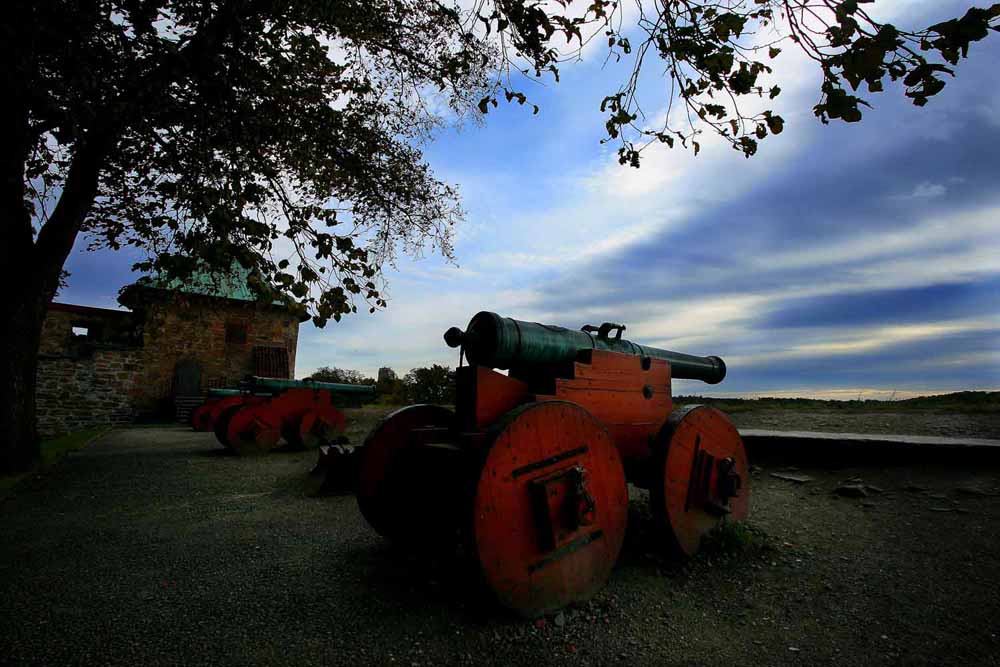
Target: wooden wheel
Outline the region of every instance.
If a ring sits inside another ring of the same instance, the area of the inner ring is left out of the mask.
[[[622,546],[627,522],[628,495],[621,459],[604,426],[586,410],[569,402],[548,401],[522,405],[503,418],[492,432],[493,438],[481,467],[475,494],[472,522],[472,548],[486,583],[503,605],[523,615],[532,617],[594,595],[609,578]]]
[[[226,426],[226,441],[230,448],[245,456],[252,456],[267,453],[276,447],[281,437],[281,419],[275,415],[273,410],[268,410],[270,404],[266,402],[258,405],[243,406],[229,416]]]
[[[405,511],[421,501],[420,497],[406,497],[406,491],[411,485],[409,478],[413,470],[405,470],[405,455],[413,441],[413,431],[417,429],[438,429],[449,430],[453,427],[454,416],[451,410],[436,405],[413,405],[395,411],[384,418],[371,430],[364,443],[361,458],[356,496],[361,513],[371,526],[382,536],[391,540],[401,540],[412,532],[413,527],[410,523],[410,513]]]
[[[203,404],[192,413],[192,425],[196,431],[213,431],[218,420],[225,410],[234,406],[254,405],[263,401],[263,397],[255,396],[242,395],[238,396],[228,396]]]
[[[306,411],[299,420],[283,425],[282,433],[286,441],[294,447],[302,449],[315,449],[325,444],[331,444],[343,433],[346,419],[342,412],[331,406],[324,406]]]
[[[346,420],[343,412],[331,406],[326,406],[309,411],[304,414],[299,422],[296,431],[297,446],[307,449],[317,449],[322,445],[334,444],[335,440],[343,434]]]
[[[191,426],[196,431],[210,431],[214,425],[214,416],[218,414],[215,410],[217,401],[213,401],[204,403],[193,410],[191,416]]]
[[[742,441],[736,429],[725,414],[713,408],[696,405],[674,410],[659,437],[659,453],[653,457],[656,473],[650,488],[650,504],[655,519],[662,527],[670,546],[683,556],[690,557],[698,551],[702,537],[724,520],[742,520],[746,518],[749,506],[749,479],[747,459]]]
[[[219,443],[228,449],[233,449],[228,440],[227,432],[230,420],[234,414],[244,407],[241,403],[227,407],[221,411],[215,421],[213,426],[213,430]]]

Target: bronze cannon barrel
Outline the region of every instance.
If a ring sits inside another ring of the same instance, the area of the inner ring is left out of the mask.
[[[369,396],[374,397],[376,390],[375,385],[359,385],[324,382],[309,380],[299,380],[254,376],[250,376],[245,379],[243,384],[254,391],[271,391],[276,392],[288,389],[306,389],[325,390],[333,393]]]
[[[453,327],[446,332],[445,339],[450,347],[462,347],[470,363],[491,368],[505,369],[573,362],[581,351],[595,349],[666,360],[671,364],[672,378],[701,380],[709,384],[718,384],[726,376],[726,366],[721,358],[714,356],[701,357],[637,344],[620,337],[625,325],[606,323],[598,327],[588,325],[579,331],[553,326],[501,317],[495,313],[484,311],[473,316],[465,332]],[[610,336],[613,331],[618,335]]]
[[[208,396],[214,398],[220,398],[234,396],[242,396],[245,392],[239,389],[223,388],[210,388],[206,391]]]

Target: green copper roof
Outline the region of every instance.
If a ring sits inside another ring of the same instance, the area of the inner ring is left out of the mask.
[[[245,301],[256,301],[255,296],[247,284],[248,270],[238,265],[234,265],[233,269],[228,274],[216,273],[205,271],[198,271],[186,280],[182,280],[161,274],[155,277],[142,279],[138,282],[145,280],[147,286],[190,294],[194,294]]]
[[[250,303],[257,302],[258,298],[248,285],[249,270],[234,263],[233,269],[227,273],[204,270],[197,271],[185,280],[170,276],[164,271],[154,276],[143,276],[131,285],[124,287],[119,294],[119,304],[134,310],[143,299],[141,293],[148,289],[226,299]],[[271,305],[297,311],[295,305],[279,298],[271,301]],[[309,319],[308,314],[303,311],[298,315],[300,322]]]
[[[143,276],[134,283],[134,287],[148,288],[241,301],[252,302],[257,301],[257,297],[248,285],[249,270],[235,263],[233,269],[226,273],[204,270],[196,271],[188,278],[183,280],[163,273],[153,276]],[[280,300],[274,300],[273,305],[286,305]]]

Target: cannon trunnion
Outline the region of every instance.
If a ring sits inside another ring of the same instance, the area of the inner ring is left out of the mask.
[[[459,542],[475,561],[485,583],[504,606],[531,617],[592,596],[606,582],[621,550],[628,521],[628,482],[649,490],[652,511],[665,544],[684,557],[696,553],[702,537],[724,519],[743,520],[748,510],[747,462],[740,435],[722,412],[702,405],[673,410],[671,378],[694,376],[717,383],[726,371],[720,358],[684,355],[621,341],[623,326],[608,324],[578,332],[479,313],[464,332],[451,328],[446,335],[447,344],[460,347],[473,365],[458,368],[455,412],[439,406],[415,405],[391,413],[370,432],[363,449],[357,492],[359,507],[371,526],[386,538],[416,548]],[[509,368],[506,376],[492,368]]]

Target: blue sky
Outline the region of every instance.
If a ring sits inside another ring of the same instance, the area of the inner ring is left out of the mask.
[[[822,126],[810,113],[818,92],[818,71],[790,48],[778,58],[776,80],[784,91],[774,107],[786,120],[785,133],[767,139],[750,161],[716,140],[704,139],[700,156],[665,149],[649,152],[639,170],[618,166],[612,148],[599,143],[604,129],[599,100],[614,89],[623,69],[603,66],[599,50],[563,70],[561,83],[527,89],[542,111],[536,116],[516,105],[490,112],[485,124],[443,129],[425,149],[437,176],[458,186],[468,215],[456,232],[456,265],[431,256],[416,260],[403,255],[389,271],[389,308],[374,315],[358,314],[320,330],[303,325],[296,371],[300,378],[323,364],[373,373],[384,364],[401,371],[432,363],[455,365],[457,357],[440,339],[444,330],[487,308],[508,316],[574,327],[609,320],[625,322],[633,340],[696,354],[724,356],[730,376],[717,388],[685,382],[678,391],[744,395],[903,396],[917,393],[1000,388],[1000,89],[996,88],[1000,35],[976,45],[944,92],[920,110],[908,104],[896,88],[872,98],[875,106],[860,124]],[[118,288],[133,279],[126,254],[84,253],[82,240],[66,266],[72,275],[59,301],[114,307]],[[959,14],[969,3],[879,1],[884,17],[913,25]],[[650,93],[646,107],[654,112],[666,102]]]

